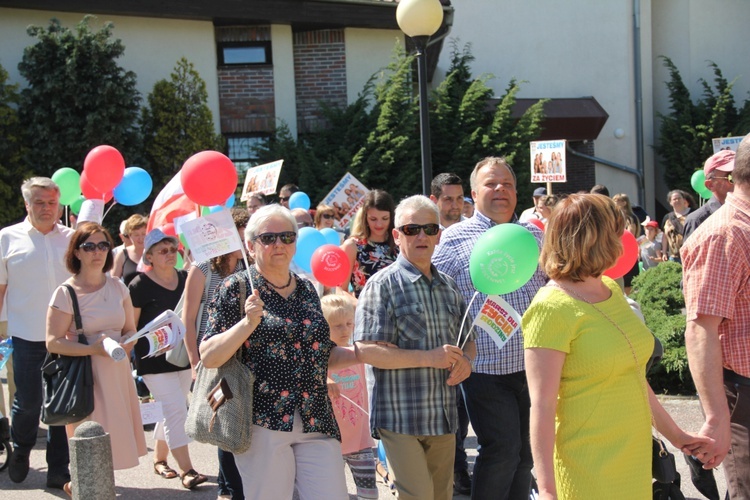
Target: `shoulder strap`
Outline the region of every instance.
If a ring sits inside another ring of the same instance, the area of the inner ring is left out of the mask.
[[[68,284],[63,284],[69,291],[73,308],[74,318],[79,343],[87,344],[86,338],[83,331],[82,321],[78,302],[76,293],[72,286]]]
[[[240,309],[241,313],[240,318],[244,315],[244,305],[246,300],[247,294],[247,290],[245,280],[243,275],[239,280],[240,292]]]
[[[203,297],[203,303],[207,303],[208,299],[208,290],[210,286],[210,282],[212,278],[212,273],[211,264],[209,261],[207,268],[206,281],[206,285],[204,286]]]

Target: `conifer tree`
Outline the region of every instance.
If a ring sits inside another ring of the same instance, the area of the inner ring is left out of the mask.
[[[7,71],[0,64],[0,137],[3,137],[0,141],[0,226],[4,226],[16,221],[24,215],[24,205],[20,190],[20,186],[26,175],[23,163],[24,149],[16,106],[19,100],[18,85],[7,83],[8,77]]]

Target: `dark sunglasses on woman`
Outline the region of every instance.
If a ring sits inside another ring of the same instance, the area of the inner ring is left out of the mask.
[[[93,252],[97,249],[101,251],[109,251],[111,247],[110,243],[107,241],[102,241],[97,243],[91,242],[85,242],[79,245],[79,248],[86,252]]]
[[[289,245],[295,242],[297,236],[295,232],[291,231],[283,231],[285,232],[273,233],[264,233],[257,236],[253,238],[253,241],[260,241],[263,245],[268,246],[272,245],[276,242],[277,238],[281,240],[282,243]]]

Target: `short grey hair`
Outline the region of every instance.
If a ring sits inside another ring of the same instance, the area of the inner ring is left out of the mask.
[[[245,230],[245,238],[246,242],[251,242],[258,235],[257,232],[260,226],[271,218],[279,218],[287,220],[296,235],[298,232],[296,220],[289,209],[278,204],[271,204],[260,207],[250,218]]]
[[[438,206],[434,202],[424,195],[413,195],[402,200],[397,206],[395,210],[395,227],[400,227],[402,220],[407,213],[412,213],[424,209],[426,209],[434,213],[434,214],[438,223],[440,222]]]
[[[51,179],[47,177],[33,177],[24,181],[21,187],[22,195],[26,203],[31,203],[32,189],[37,188],[52,190],[56,191],[59,196],[60,194],[60,190],[58,185]]]
[[[517,189],[517,181],[515,173],[506,160],[505,157],[486,157],[478,162],[470,175],[470,187],[472,191],[476,191],[478,186],[476,185],[477,181],[478,171],[482,168],[488,165],[501,165],[506,167],[512,175]]]

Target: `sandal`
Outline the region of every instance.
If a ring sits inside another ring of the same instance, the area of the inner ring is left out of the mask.
[[[201,484],[207,481],[208,478],[204,475],[200,474],[193,469],[191,469],[186,472],[180,475],[183,487],[187,489],[192,489]]]
[[[164,461],[159,461],[154,463],[154,470],[155,474],[159,475],[166,479],[170,479],[175,478],[178,476],[177,472],[168,465],[167,461],[163,460]]]

